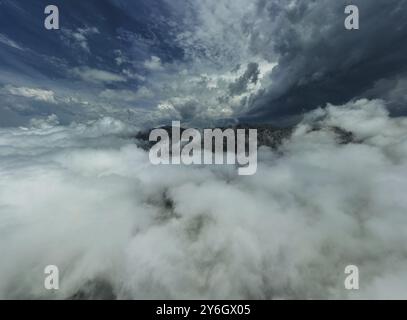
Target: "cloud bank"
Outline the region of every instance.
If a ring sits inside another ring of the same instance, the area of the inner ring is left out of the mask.
[[[133,137],[137,129],[111,117],[83,124],[59,125],[55,116],[44,120],[38,119],[27,128],[0,128],[0,298],[54,298],[85,297],[209,299],[346,298],[406,298],[407,264],[407,204],[405,193],[407,186],[407,117],[392,118],[381,100],[357,100],[338,107],[332,105],[310,112],[276,151],[263,147],[259,151],[258,171],[254,177],[239,177],[235,168],[226,166],[200,167],[172,166],[151,167],[146,152],[136,147]],[[43,289],[44,266],[54,264],[60,267],[60,290],[54,295]],[[359,266],[361,274],[360,291],[351,292],[344,289],[344,268],[351,263]],[[353,132],[353,142],[345,144],[339,142],[334,127]]]

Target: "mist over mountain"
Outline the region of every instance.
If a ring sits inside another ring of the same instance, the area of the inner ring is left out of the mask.
[[[0,128],[0,250],[2,257],[0,268],[0,298],[136,298],[189,299],[194,298],[227,299],[316,298],[405,298],[406,265],[406,218],[407,118],[391,118],[382,101],[361,100],[341,106],[331,106],[311,112],[276,149],[260,146],[257,175],[247,177],[237,175],[235,166],[154,166],[149,162],[148,153],[135,145],[134,136],[139,129],[109,117],[91,123],[60,126],[53,119],[35,122],[28,128]],[[343,273],[345,265],[356,264],[364,274],[359,291],[343,290]],[[49,264],[59,265],[61,274],[60,290],[53,293],[43,289],[43,267]],[[352,133],[355,139],[344,144],[332,128]]]

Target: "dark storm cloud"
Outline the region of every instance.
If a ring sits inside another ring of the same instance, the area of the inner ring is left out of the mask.
[[[231,95],[238,95],[246,91],[249,83],[253,83],[256,84],[258,80],[260,72],[259,69],[259,65],[256,63],[249,63],[245,72],[245,73],[234,82],[229,85],[229,90]]]
[[[257,6],[258,14],[262,17],[261,32],[252,29],[252,50],[265,56],[278,55],[278,65],[271,74],[272,85],[251,98],[252,107],[246,117],[250,119],[262,118],[273,119],[295,115],[307,110],[330,103],[340,104],[357,97],[364,96],[371,98],[391,98],[390,108],[399,113],[405,113],[405,90],[399,89],[406,86],[405,73],[407,69],[407,1],[385,0],[371,1],[367,0],[343,1],[324,0],[320,1],[268,1],[260,0]],[[344,11],[346,3],[358,5],[360,12],[360,29],[349,31],[344,28],[345,15]]]

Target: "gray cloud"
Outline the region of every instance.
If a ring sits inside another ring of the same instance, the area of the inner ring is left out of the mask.
[[[393,82],[406,71],[407,66],[406,62],[407,46],[404,40],[407,35],[407,24],[405,18],[407,11],[407,3],[398,1],[370,1],[360,0],[351,2],[360,9],[360,30],[349,31],[344,28],[344,7],[350,2],[342,1],[322,0],[324,1],[291,1],[289,5],[284,1],[258,1],[259,23],[249,31],[258,33],[252,39],[252,50],[267,57],[278,55],[278,65],[271,74],[272,85],[259,94],[252,97],[250,110],[247,115],[254,118],[265,117],[271,119],[301,113],[306,110],[325,105],[327,102],[342,103],[352,98],[362,96],[369,90],[372,98],[385,97],[385,93],[374,95],[371,89],[380,81]],[[406,111],[403,98],[397,102],[403,104],[404,112]]]
[[[229,86],[230,94],[233,95],[239,95],[247,91],[248,83],[252,83],[256,84],[258,80],[260,72],[259,67],[257,63],[249,63],[245,72],[242,76],[233,83],[232,82]]]
[[[393,114],[405,114],[405,95],[402,88],[406,78],[406,3],[394,0],[380,1],[356,0],[352,2],[360,7],[360,31],[347,31],[344,27],[346,1],[323,0],[318,1],[210,0],[203,2],[157,0],[147,3],[139,0],[126,3],[118,0],[88,1],[86,5],[81,1],[57,2],[65,18],[60,36],[54,37],[52,33],[43,32],[43,21],[28,12],[35,12],[42,17],[44,1],[39,2],[15,0],[16,5],[4,4],[1,11],[2,31],[0,38],[1,84],[19,87],[32,87],[33,82],[45,90],[56,92],[60,86],[72,86],[72,69],[78,86],[73,89],[85,100],[103,85],[109,90],[131,91],[142,86],[152,93],[149,99],[142,98],[134,103],[134,112],[141,104],[149,114],[150,123],[160,123],[167,118],[164,113],[156,111],[160,106],[174,99],[200,101],[194,117],[188,117],[191,122],[212,124],[218,119],[250,121],[273,121],[277,123],[284,118],[293,116],[298,120],[303,112],[330,103],[340,104],[354,98],[381,98],[386,100]],[[125,117],[130,106],[123,107],[108,100],[101,108],[101,112],[112,111],[110,115]],[[238,73],[232,73],[236,65],[242,66]],[[16,28],[8,27],[11,18]]]

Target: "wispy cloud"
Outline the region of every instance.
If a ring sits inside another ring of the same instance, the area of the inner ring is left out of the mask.
[[[13,48],[16,49],[20,50],[24,50],[24,48],[16,42],[13,40],[9,38],[5,35],[4,34],[0,34],[0,43],[1,43],[8,46]]]
[[[120,82],[124,82],[127,80],[126,79],[123,75],[103,70],[86,67],[78,67],[71,70],[71,74],[85,81],[91,82],[94,83],[105,83]]]
[[[54,94],[55,93],[51,90],[46,90],[37,88],[21,87],[17,87],[9,85],[6,85],[2,90],[3,92],[11,94],[11,95],[35,99],[33,100],[43,101],[47,102],[54,103],[56,102]]]
[[[79,47],[88,53],[90,53],[90,49],[88,41],[88,38],[93,35],[98,34],[99,34],[99,30],[95,27],[86,27],[84,28],[79,28],[75,30],[66,29],[62,29],[63,34],[66,40],[67,41],[74,46],[78,46]]]

